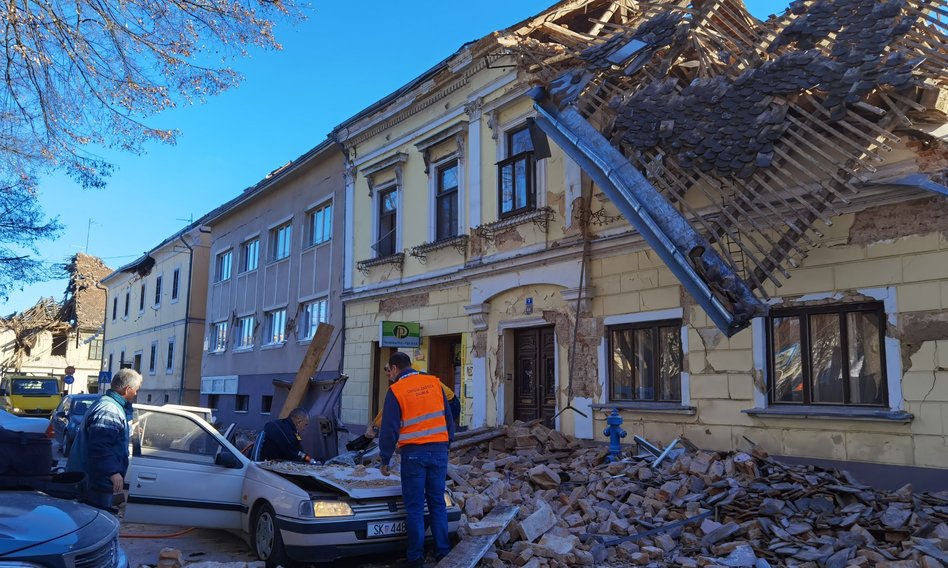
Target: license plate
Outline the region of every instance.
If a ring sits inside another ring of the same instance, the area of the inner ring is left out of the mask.
[[[407,534],[406,521],[397,521],[393,522],[387,522],[367,523],[367,538],[385,537]]]

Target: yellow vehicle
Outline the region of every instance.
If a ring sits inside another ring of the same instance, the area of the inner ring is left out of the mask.
[[[6,411],[19,416],[50,416],[54,409],[60,404],[63,395],[62,382],[58,377],[46,375],[36,375],[15,374],[4,376],[0,384],[0,406]]]

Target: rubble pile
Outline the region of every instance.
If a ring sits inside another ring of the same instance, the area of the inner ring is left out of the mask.
[[[480,566],[524,566],[530,568],[585,565],[606,566],[792,566],[829,568],[849,566],[933,567],[948,566],[948,494],[915,494],[909,485],[895,492],[880,491],[854,481],[848,474],[810,466],[790,466],[772,460],[757,446],[746,452],[691,451],[652,467],[655,457],[628,457],[611,464],[607,448],[587,445],[536,423],[517,423],[507,427],[460,434],[453,444],[448,487],[463,510],[461,537],[476,534],[477,523],[496,506],[514,504],[521,508],[518,516],[499,537],[494,550],[484,556]]]

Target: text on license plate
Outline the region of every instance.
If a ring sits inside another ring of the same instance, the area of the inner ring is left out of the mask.
[[[393,521],[388,522],[367,523],[367,537],[382,537],[405,534],[407,534],[406,521]]]

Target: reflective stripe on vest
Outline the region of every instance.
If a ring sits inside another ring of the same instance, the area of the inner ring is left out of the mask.
[[[446,417],[445,399],[440,380],[436,376],[414,373],[405,376],[391,386],[391,390],[400,406],[402,417],[398,443],[399,447],[408,444],[420,444],[440,442],[449,442]]]

